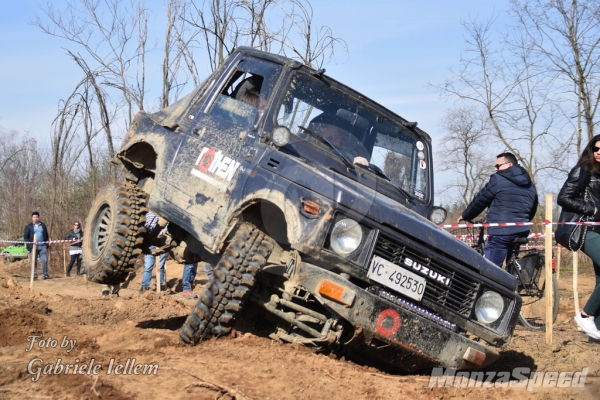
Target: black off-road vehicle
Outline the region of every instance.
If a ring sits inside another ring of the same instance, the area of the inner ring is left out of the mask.
[[[127,133],[114,161],[121,166],[125,180],[100,192],[89,214],[82,253],[89,278],[99,283],[123,282],[137,255],[156,244],[155,253],[168,252],[180,263],[208,260],[214,265],[214,278],[208,282],[181,331],[180,338],[192,345],[208,337],[227,334],[245,305],[252,301],[272,329],[271,337],[284,342],[298,342],[319,350],[342,352],[410,371],[432,366],[454,367],[461,369],[480,368],[496,360],[499,354],[484,342],[500,347],[509,344],[522,302],[515,290],[515,278],[492,264],[437,226],[445,217],[445,210],[434,206],[431,138],[426,133],[387,109],[329,77],[294,60],[248,48],[240,48],[197,89],[169,107],[151,115],[140,111]],[[151,233],[143,226],[148,209],[162,217]],[[159,238],[156,233],[167,225],[168,235]]]

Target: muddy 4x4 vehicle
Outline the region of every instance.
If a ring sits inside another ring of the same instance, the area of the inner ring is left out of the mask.
[[[437,226],[445,217],[445,210],[434,206],[431,138],[424,131],[378,104],[318,71],[288,58],[240,47],[199,88],[169,107],[151,115],[140,111],[126,135],[114,161],[121,166],[125,180],[101,191],[89,213],[82,255],[90,279],[103,284],[123,281],[139,253],[156,244],[155,254],[167,251],[180,263],[208,260],[214,265],[214,277],[208,282],[179,334],[182,340],[191,344],[226,333],[249,301],[261,310],[260,318],[272,323],[271,337],[280,341],[301,343],[319,350],[330,350],[408,370],[439,366],[467,369],[482,367],[496,360],[499,354],[484,342],[500,347],[509,343],[522,304],[512,276],[492,264]],[[148,209],[161,217],[157,227],[150,231],[143,225]],[[157,232],[167,225],[167,236],[157,237]]]

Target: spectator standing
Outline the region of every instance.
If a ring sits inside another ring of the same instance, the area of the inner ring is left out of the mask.
[[[152,254],[144,254],[144,272],[141,285],[140,293],[150,290],[149,286],[151,281],[152,276],[152,272],[155,265],[156,256]],[[159,267],[160,275],[161,291],[166,290],[165,273],[165,266],[167,257],[167,253],[159,254]],[[149,248],[151,251],[157,247],[151,245]]]
[[[152,276],[152,272],[155,265],[156,256],[152,254],[144,254],[144,272],[140,290],[140,294],[148,291]],[[159,216],[151,211],[147,211],[146,218],[145,227],[149,233],[158,227]],[[159,268],[160,274],[161,290],[166,290],[165,277],[165,267],[167,256],[166,252],[159,256]],[[149,249],[151,251],[157,248],[155,246],[150,246]],[[162,231],[158,236],[162,236]]]
[[[596,135],[589,141],[576,165],[570,172],[557,197],[557,204],[567,211],[586,216],[588,221],[600,222],[600,135]],[[582,249],[584,253],[592,259],[595,276],[595,287],[580,314],[575,315],[575,322],[587,335],[596,340],[600,339],[600,225],[587,226]]]
[[[496,173],[491,176],[488,182],[469,204],[458,220],[472,220],[488,207],[487,223],[505,222],[530,222],[535,215],[538,204],[538,198],[536,188],[526,170],[518,164],[516,157],[511,153],[506,152],[498,155],[495,166]],[[505,259],[510,259],[512,255],[512,243],[515,238],[529,236],[529,226],[501,226],[487,228],[490,236],[484,250],[485,258],[501,267]]]
[[[192,288],[195,278],[197,271],[198,263],[191,263],[189,264],[184,264],[182,279],[182,297],[189,299],[196,299],[198,296],[192,292]],[[212,274],[212,267],[211,272]]]
[[[69,251],[70,257],[70,261],[67,267],[66,274],[67,278],[70,276],[70,272],[74,264],[76,263],[76,273],[78,276],[82,274],[80,272],[81,264],[81,259],[82,249],[81,249],[83,233],[81,225],[78,221],[75,221],[73,225],[73,229],[68,231],[65,236],[65,240],[75,240],[70,243]]]
[[[32,242],[37,242],[36,247],[34,275],[34,280],[38,279],[37,268],[37,259],[40,258],[42,265],[43,280],[49,279],[47,261],[47,251],[49,248],[49,233],[44,223],[40,221],[39,212],[35,211],[31,215],[32,222],[27,225],[24,230],[24,238],[28,251],[31,253],[33,246]]]

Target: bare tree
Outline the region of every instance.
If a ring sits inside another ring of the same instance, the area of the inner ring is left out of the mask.
[[[315,26],[313,23],[313,10],[311,5],[308,1],[300,0],[292,0],[288,1],[274,1],[285,15],[284,23],[281,30],[273,35],[273,44],[280,47],[279,52],[291,58],[297,58],[305,64],[314,68],[321,69],[325,61],[335,59],[336,49],[339,47],[342,52],[347,53],[347,43],[342,39],[334,36],[330,27],[326,26]],[[293,36],[299,36],[302,40],[293,40]]]
[[[527,171],[535,184],[540,172],[553,169],[562,169],[563,165],[556,160],[566,160],[570,141],[556,121],[558,107],[553,99],[554,77],[545,74],[544,66],[539,64],[539,58],[531,50],[533,45],[527,36],[517,33],[498,38],[491,29],[496,18],[493,16],[485,22],[474,20],[463,23],[467,33],[465,56],[461,58],[460,65],[443,84],[435,85],[443,94],[459,99],[463,103],[475,107],[483,112],[491,125],[493,134],[503,151],[511,151]]]
[[[530,39],[532,45],[531,50],[543,57],[549,63],[550,71],[565,82],[569,82],[568,90],[575,85],[575,95],[581,105],[587,129],[588,140],[594,136],[594,121],[600,100],[600,0],[555,0],[551,1],[541,0],[511,0],[513,14],[518,22],[520,27]]]
[[[310,66],[320,68],[326,60],[334,59],[337,47],[347,52],[346,43],[341,39],[333,36],[331,29],[326,26],[314,26],[312,5],[306,0],[206,0],[200,4],[192,0],[185,13],[185,21],[202,33],[206,50],[212,70],[216,69],[235,48],[241,45],[250,46],[281,54],[297,59]],[[271,22],[279,20],[279,25]]]
[[[85,53],[85,62],[100,78],[98,84],[117,89],[121,94],[126,107],[125,113],[128,125],[132,121],[135,109],[144,109],[145,77],[145,59],[147,39],[147,18],[144,3],[135,3],[131,0],[68,0],[64,9],[59,9],[48,3],[42,11],[46,18],[37,16],[32,23],[47,34],[68,40]],[[132,65],[140,65],[133,83],[130,74]]]
[[[6,131],[0,128],[0,139],[3,144],[0,148],[0,200],[4,206],[0,210],[0,237],[13,239],[23,235],[23,228],[30,220],[31,211],[38,209],[42,212],[48,209],[47,204],[47,194],[50,190],[51,182],[47,176],[49,161],[47,153],[38,149],[37,142],[29,137],[27,133],[23,133],[12,131]]]
[[[447,182],[439,192],[444,193],[455,191],[459,193],[459,203],[466,205],[484,186],[493,170],[490,160],[494,155],[490,155],[488,150],[490,142],[493,137],[488,117],[472,106],[450,110],[446,114],[442,123],[445,133],[438,148],[438,159],[444,160],[437,169],[441,172],[453,172],[455,177]]]

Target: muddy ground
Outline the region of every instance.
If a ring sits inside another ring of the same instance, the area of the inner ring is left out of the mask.
[[[587,336],[578,331],[573,319],[574,312],[571,270],[563,266],[560,282],[560,313],[555,325],[552,345],[545,344],[545,334],[517,327],[511,345],[501,350],[501,359],[485,370],[489,372],[513,371],[517,366],[539,371],[588,371],[584,386],[575,388],[513,387],[428,387],[429,374],[415,375],[389,373],[333,356],[318,355],[298,345],[280,344],[248,328],[252,321],[241,319],[230,336],[209,340],[193,348],[179,341],[178,331],[193,305],[193,300],[184,299],[177,292],[182,266],[171,261],[167,262],[167,281],[177,291],[138,293],[142,276],[139,269],[117,296],[101,299],[99,285],[89,283],[81,276],[64,277],[62,261],[58,255],[51,266],[51,280],[37,280],[30,291],[27,260],[8,265],[0,264],[0,398],[147,399],[169,398],[176,399],[397,399],[499,399],[516,397],[527,399],[600,399],[600,343],[589,342]],[[55,368],[59,364],[85,365],[98,374],[36,374],[37,370]],[[583,267],[578,277],[581,303],[588,298],[594,283],[591,267]],[[206,281],[200,266],[194,291],[199,292]],[[533,382],[513,380],[511,384],[534,385]],[[37,334],[40,338],[31,343]]]

